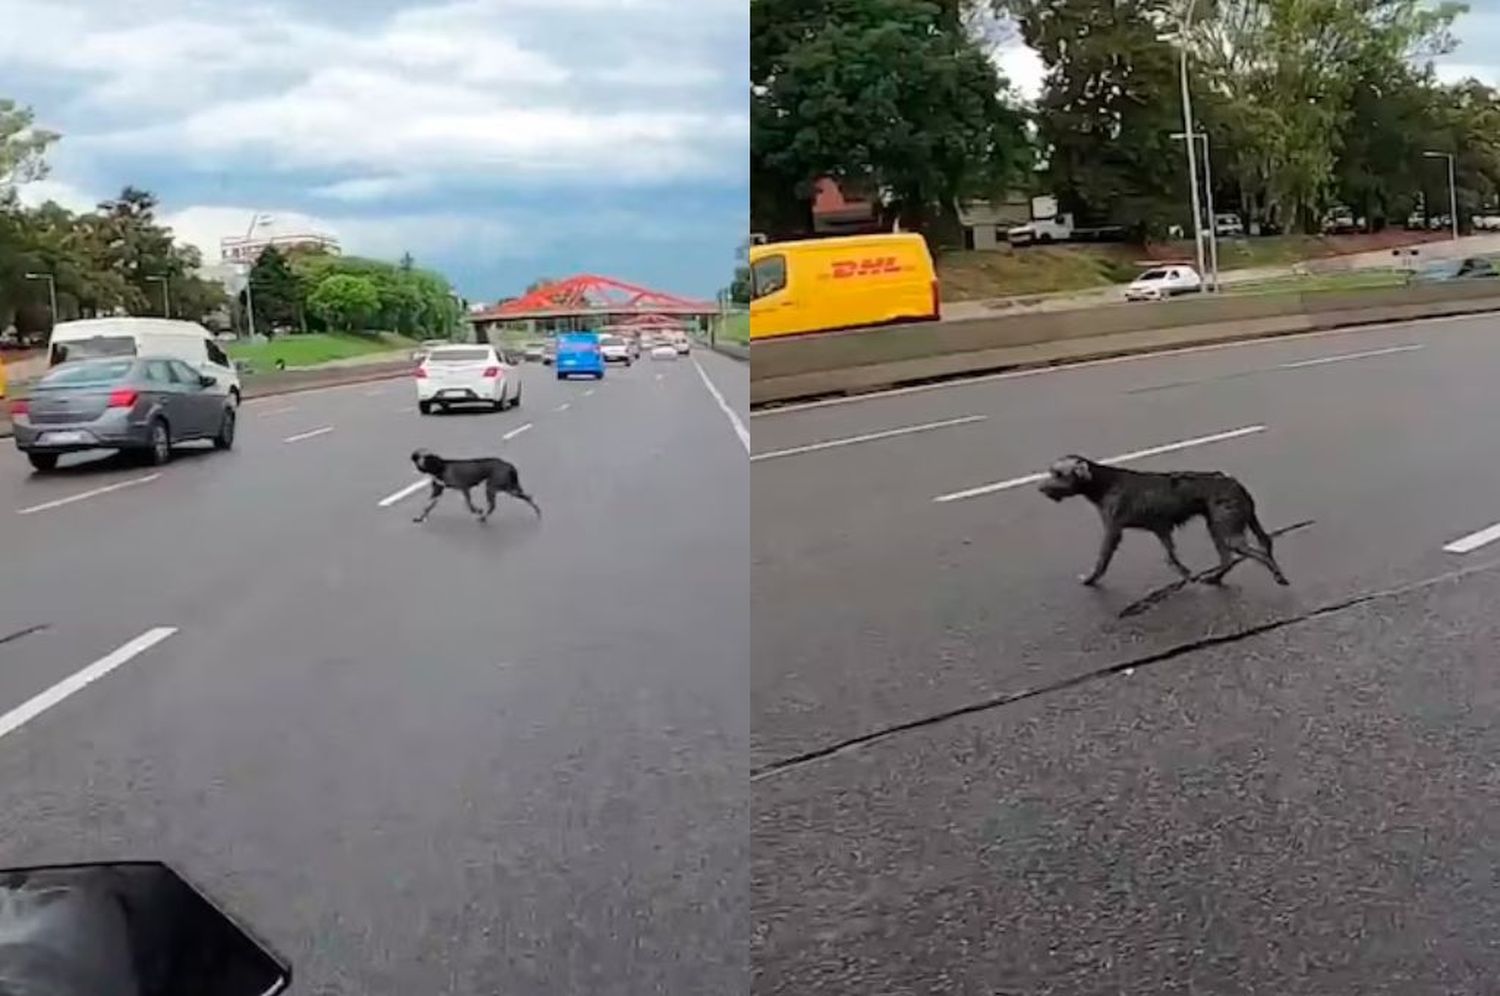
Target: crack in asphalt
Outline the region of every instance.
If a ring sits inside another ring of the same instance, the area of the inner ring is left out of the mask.
[[[1321,605],[1290,616],[1284,616],[1225,634],[1205,636],[1161,650],[1100,667],[1036,687],[997,695],[933,714],[891,725],[771,762],[751,771],[751,782],[789,771],[832,756],[848,752],[910,732],[936,726],[960,718],[1071,689],[1123,672],[1166,662],[1202,650],[1238,642],[1372,602],[1408,594],[1500,568],[1500,558],[1476,565],[1446,572],[1399,586],[1356,594]]]
[[[34,625],[0,636],[0,645],[9,643],[49,628],[50,624],[43,623]]]

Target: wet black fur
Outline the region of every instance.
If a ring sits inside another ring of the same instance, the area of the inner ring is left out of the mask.
[[[461,491],[468,507],[482,523],[495,511],[497,493],[505,493],[529,504],[539,518],[542,514],[534,499],[522,489],[515,466],[501,458],[481,458],[452,460],[443,458],[424,450],[412,452],[411,460],[419,472],[429,475],[431,479],[430,499],[427,505],[412,521],[420,523],[429,515],[445,489],[450,487]],[[488,505],[484,512],[476,507],[470,494],[471,488],[484,485]]]
[[[1105,530],[1094,569],[1080,580],[1091,586],[1103,578],[1125,529],[1145,530],[1156,535],[1164,547],[1168,563],[1185,579],[1193,574],[1177,557],[1172,533],[1193,519],[1202,516],[1221,560],[1219,566],[1202,579],[1212,585],[1221,582],[1238,554],[1263,564],[1280,585],[1290,584],[1274,558],[1272,540],[1257,519],[1253,497],[1237,479],[1219,472],[1139,472],[1098,463],[1073,454],[1055,462],[1039,490],[1055,502],[1079,494],[1097,507]],[[1261,549],[1254,548],[1245,537],[1247,530],[1256,537]]]

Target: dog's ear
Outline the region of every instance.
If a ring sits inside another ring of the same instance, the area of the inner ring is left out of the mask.
[[[1050,471],[1055,477],[1081,483],[1085,483],[1091,480],[1092,474],[1089,463],[1086,459],[1076,455],[1069,455],[1057,461],[1051,466]]]

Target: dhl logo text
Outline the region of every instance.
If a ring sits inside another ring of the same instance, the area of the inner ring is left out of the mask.
[[[834,261],[832,265],[832,275],[834,279],[840,279],[900,272],[902,268],[897,257],[873,257],[857,260]]]

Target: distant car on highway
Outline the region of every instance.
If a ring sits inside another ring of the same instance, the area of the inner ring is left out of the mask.
[[[601,354],[606,363],[622,363],[628,367],[633,361],[629,345],[622,336],[609,334],[599,336]]]
[[[1202,281],[1195,269],[1184,265],[1175,265],[1148,269],[1128,285],[1125,291],[1126,301],[1158,301],[1179,295],[1199,292],[1202,288]]]
[[[548,340],[544,345],[542,361],[543,365],[548,366],[552,366],[555,362],[558,348],[556,337]]]
[[[602,352],[599,334],[590,332],[572,332],[557,335],[556,372],[557,379],[563,380],[572,376],[589,376],[595,379],[603,379],[607,365]]]
[[[441,340],[432,339],[422,341],[412,355],[412,359],[419,362],[433,349],[451,344],[448,340]]]
[[[652,348],[650,355],[653,360],[678,360],[679,352],[674,345],[666,343],[661,343]]]
[[[419,412],[429,415],[435,407],[445,409],[457,404],[486,404],[497,410],[520,406],[522,387],[517,370],[503,359],[491,345],[445,345],[429,351],[418,366],[415,375]]]
[[[186,363],[197,372],[215,378],[212,393],[230,397],[237,406],[241,398],[240,376],[237,368],[207,328],[195,322],[145,317],[111,317],[60,322],[54,328],[50,337],[49,366],[88,358],[155,355],[173,357]]]
[[[217,449],[231,449],[235,438],[236,406],[228,396],[214,391],[216,378],[195,370],[179,358],[122,356],[74,360],[52,368],[31,389],[26,397],[13,400],[10,411],[15,442],[37,471],[52,471],[62,454],[97,449],[138,452],[155,466],[169,461],[175,444],[193,440],[211,440]]]
[[[691,350],[690,338],[685,333],[679,333],[674,336],[671,344],[675,349],[678,355],[689,355]]]
[[[524,344],[523,349],[523,353],[524,359],[528,362],[544,362],[546,354],[546,345],[540,341],[532,341]]]
[[[1444,282],[1459,280],[1494,278],[1500,274],[1489,260],[1483,257],[1467,257],[1460,259],[1439,260],[1430,262],[1408,276],[1408,282],[1418,284]]]
[[[1228,237],[1239,237],[1244,236],[1245,230],[1239,215],[1232,213],[1222,213],[1215,216],[1214,226],[1216,235]]]

